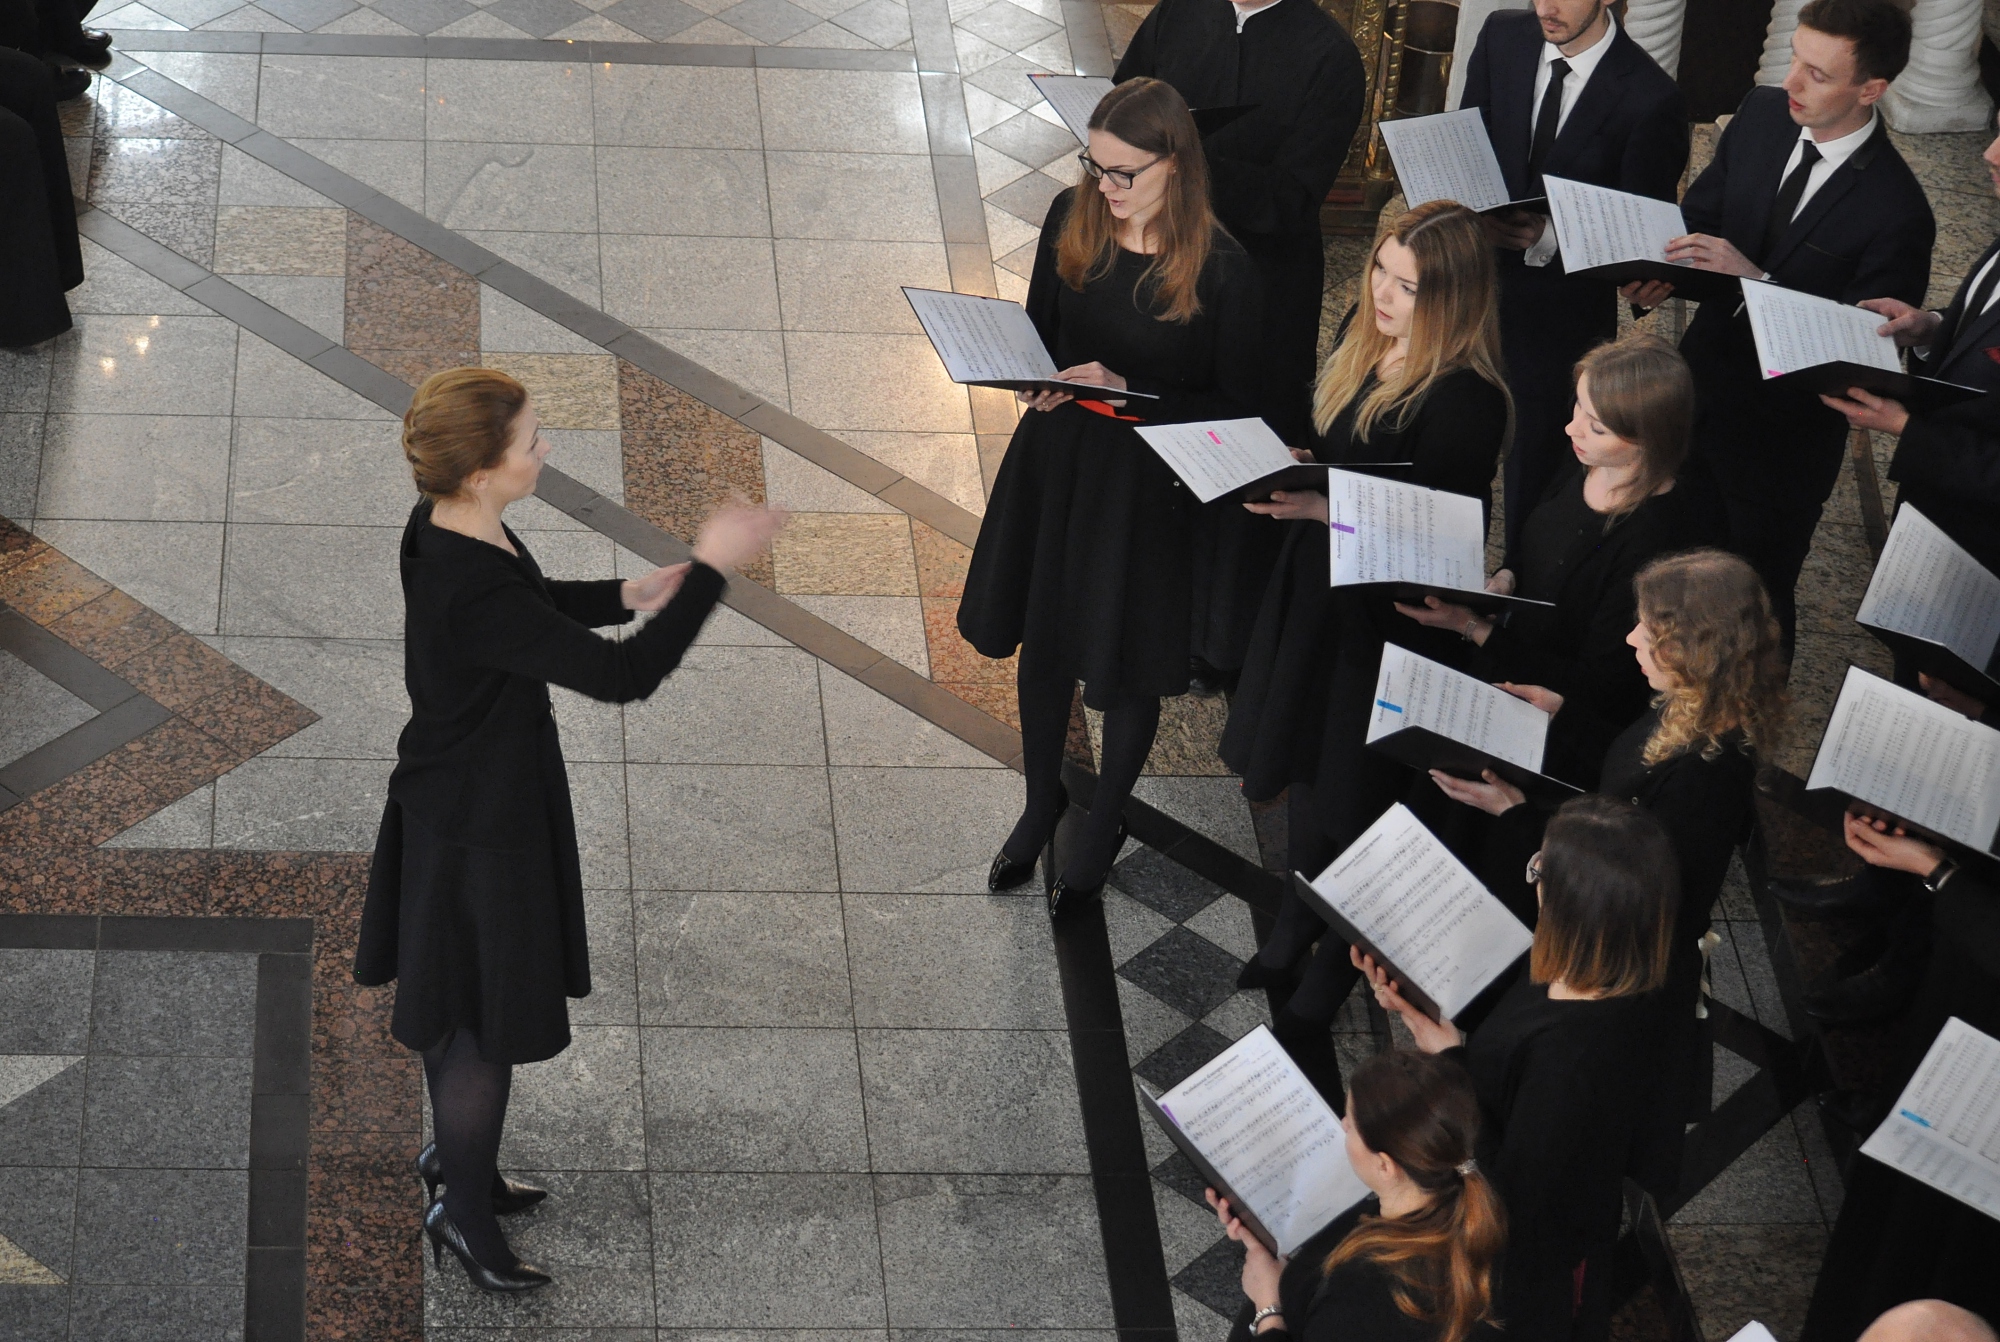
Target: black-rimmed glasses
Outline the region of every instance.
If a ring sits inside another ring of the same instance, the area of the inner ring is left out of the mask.
[[[1107,178],[1119,189],[1129,190],[1133,187],[1136,177],[1162,161],[1164,156],[1157,158],[1138,168],[1129,170],[1106,168],[1099,164],[1086,152],[1080,152],[1077,157],[1085,172],[1093,178]]]

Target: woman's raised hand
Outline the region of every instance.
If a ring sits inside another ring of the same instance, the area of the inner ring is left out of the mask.
[[[1379,1006],[1400,1016],[1422,1052],[1434,1054],[1464,1043],[1464,1035],[1452,1023],[1435,1021],[1404,999],[1386,969],[1356,947],[1350,946],[1350,960],[1369,979]]]
[[[737,496],[715,510],[702,525],[693,545],[693,559],[721,571],[740,568],[765,551],[789,517],[783,508],[757,506]]]
[[[1247,502],[1243,505],[1250,511],[1282,520],[1309,519],[1324,523],[1329,519],[1327,495],[1312,490],[1274,491],[1274,492],[1268,500]]]
[[[1454,800],[1495,816],[1501,815],[1526,801],[1525,793],[1502,779],[1492,769],[1482,770],[1482,781],[1465,780],[1433,768],[1429,775],[1443,792]]]
[[[621,600],[625,609],[642,612],[658,611],[670,602],[680,589],[691,567],[691,563],[683,563],[657,568],[644,577],[625,581],[621,590]]]

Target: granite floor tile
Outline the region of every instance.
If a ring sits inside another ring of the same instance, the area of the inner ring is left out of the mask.
[[[653,698],[626,707],[626,760],[650,763],[812,765],[826,762],[815,660],[802,650],[790,648],[695,648]]]
[[[559,686],[550,685],[552,711],[558,726],[565,759],[583,762],[622,762],[625,758],[625,710],[619,706],[591,700]]]
[[[445,141],[428,144],[425,153],[425,213],[449,227],[479,227],[539,231],[591,231],[599,227],[594,151],[589,146]]]
[[[240,1170],[157,1170],[84,1168],[78,1175],[76,1253],[73,1280],[79,1284],[99,1283],[191,1285],[201,1283],[236,1284],[243,1282],[247,1231],[248,1172]]]
[[[511,37],[516,30],[537,37],[546,37],[592,17],[592,11],[573,0],[499,0],[461,23],[441,32],[465,33],[472,22],[481,21],[490,24],[500,20],[512,29],[506,35]]]
[[[717,13],[718,19],[762,42],[778,43],[812,26],[815,20],[813,15],[786,0],[741,0],[737,3]]]
[[[875,431],[864,429],[849,429],[842,434],[844,441],[976,515],[984,515],[986,498],[977,440],[969,433]]]
[[[244,331],[236,361],[235,413],[241,416],[269,418],[371,420],[393,423],[394,419],[379,406],[280,349]]]
[[[483,350],[515,352],[573,354],[596,354],[601,352],[598,347],[546,317],[487,285],[482,285],[480,293],[480,337]]]
[[[218,523],[48,520],[38,523],[39,536],[136,599],[182,627],[196,633],[213,632],[217,625],[217,591],[223,548],[223,527]]]
[[[1021,783],[1009,770],[838,768],[831,770],[835,820],[840,842],[842,888],[865,891],[982,892],[993,853],[1017,817],[1022,803]]]
[[[926,628],[921,600],[913,596],[839,595],[795,595],[791,600],[807,611],[925,677],[930,675]]]
[[[862,1030],[859,1039],[864,1092],[869,1116],[869,1148],[876,1170],[919,1173],[1038,1174],[1090,1172],[1067,1036],[1057,1031],[948,1030]]]
[[[772,151],[765,155],[770,184],[772,233],[777,237],[934,242],[941,240],[941,224],[929,158],[918,154],[847,153]]]
[[[939,727],[848,676],[822,664],[820,671],[821,697],[829,759],[834,765],[912,767],[1001,768],[1001,763],[965,744]]]
[[[866,1174],[658,1174],[653,1176],[655,1262],[660,1326],[673,1328],[880,1327],[884,1317],[882,1246],[877,1239],[875,1197]],[[758,1292],[743,1292],[739,1284],[751,1277],[765,1284]]]
[[[247,1169],[249,1161],[251,1093],[251,1060],[247,1058],[107,1057],[91,1059],[80,1160],[87,1166],[195,1169]]]
[[[516,1067],[501,1155],[502,1166],[512,1169],[561,1170],[643,1170],[646,1166],[646,1142],[641,1087],[639,1032],[635,1026],[575,1026],[570,1046],[553,1060]]]
[[[718,41],[721,35],[709,30],[720,27],[703,19],[703,9],[683,4],[678,0],[621,0],[599,11],[599,18],[654,41],[667,41],[677,37],[686,41]],[[724,26],[722,33],[735,33]]]
[[[97,954],[92,1019],[92,1052],[117,1056],[170,1056],[248,1059],[252,1052],[258,960],[255,955],[157,951],[105,951]]]
[[[845,10],[836,18],[837,25],[880,47],[897,48],[911,39],[911,24],[907,8],[893,0],[864,0],[861,4]]]
[[[409,716],[409,704],[403,684],[402,644],[391,640],[218,637],[212,645],[232,661],[291,697],[312,705],[320,720],[272,748],[271,754],[281,756],[360,759],[394,759],[397,737]]]
[[[33,523],[41,460],[41,443],[44,421],[40,414],[0,412],[0,515],[24,524]]]
[[[235,274],[223,278],[330,340],[337,342],[344,337],[345,277],[319,275],[259,275]]]
[[[1194,1023],[1190,1018],[1168,1006],[1121,977],[1116,981],[1128,1060],[1135,1067]]]
[[[145,138],[105,136],[93,141],[88,197],[93,203],[174,204],[213,207],[219,183],[220,167],[219,140],[183,138]]]
[[[623,461],[621,437],[616,430],[566,429],[545,425],[544,432],[551,445],[550,463],[612,501],[623,501]]]
[[[258,79],[258,56],[247,54],[194,51],[178,52],[145,52],[135,59],[238,116],[254,120]],[[236,0],[162,0],[149,6],[193,29],[237,7]]]
[[[788,332],[785,339],[792,413],[830,431],[877,430],[917,433],[969,433],[972,426],[965,390],[952,382],[923,336]],[[893,385],[884,384],[880,375],[884,367],[899,370]]]
[[[551,429],[608,431],[620,428],[617,393],[617,375],[614,357],[605,354],[493,353],[485,356],[483,363],[513,376],[527,387],[539,416]]]
[[[229,521],[240,523],[339,523],[364,526],[402,526],[417,495],[402,456],[396,425],[382,422],[281,419],[238,417],[229,474]]]
[[[285,136],[294,146],[410,208],[422,210],[424,202],[424,143],[419,134],[387,140],[340,133],[321,135]]]
[[[144,848],[199,849],[211,847],[213,840],[214,784],[210,783],[158,811],[105,843],[107,848]]]
[[[783,305],[787,330],[898,332],[922,333],[901,286],[948,290],[952,287],[942,242],[860,242],[819,239],[780,238],[775,244],[778,289]],[[764,73],[818,73],[800,71]]]
[[[16,1055],[0,1058],[0,1166],[64,1167],[76,1158],[86,1084],[86,1070],[79,1055]]]
[[[287,851],[369,852],[374,846],[386,798],[390,764],[379,760],[254,759],[217,780],[214,845],[218,848]]]
[[[223,615],[220,631],[231,635],[400,639],[403,602],[395,569],[399,526],[242,525],[231,527],[228,561],[223,576]]]
[[[773,567],[778,590],[787,595],[917,596],[917,572],[908,519],[900,513],[878,514],[803,513],[794,517],[773,543]]]
[[[831,894],[642,892],[634,896],[639,1019],[648,1026],[846,1026],[854,1020],[840,898]]]
[[[936,1029],[1063,1029],[1060,983],[1046,914],[1035,897],[980,895],[847,894],[843,898],[856,1024],[865,1027]]]
[[[777,330],[781,323],[770,242],[761,238],[622,236],[607,232],[602,244],[602,263],[613,315],[642,328]],[[670,202],[677,198],[670,195],[655,199]],[[632,151],[674,153],[683,151]]]
[[[70,1336],[88,1336],[96,1342],[173,1342],[193,1335],[221,1342],[239,1342],[243,1335],[243,1290],[234,1285],[112,1284],[80,1283],[71,1295]]]
[[[283,137],[350,138],[422,141],[425,127],[424,62],[415,58],[288,56],[263,56],[259,90],[259,123],[266,129]]]
[[[504,1229],[516,1254],[556,1274],[558,1285],[520,1297],[499,1297],[480,1292],[469,1283],[462,1268],[448,1258],[442,1271],[425,1261],[424,1309],[427,1328],[504,1326],[510,1335],[522,1328],[622,1328],[651,1326],[654,1310],[650,1219],[659,1197],[657,1179],[650,1200],[644,1173],[523,1171],[520,1176],[550,1190],[549,1201],[529,1213],[509,1219]]]
[[[766,149],[904,154],[925,154],[929,148],[919,79],[914,73],[791,69],[760,69],[756,74]]]
[[[634,900],[630,891],[622,889],[584,890],[587,933],[591,960],[592,992],[585,998],[571,1000],[568,1009],[572,1025],[636,1025],[638,1021],[635,957]]]
[[[605,147],[598,153],[602,226],[608,233],[640,233],[746,238],[769,235],[771,220],[765,157],[751,150],[672,147],[620,147]]]
[[[0,762],[12,762],[54,740],[96,716],[96,709],[9,652],[0,651],[0,701],[7,703],[8,718],[0,723]]]
[[[775,330],[733,330],[651,327],[641,327],[642,333],[782,409],[789,409],[790,402],[782,333]]]
[[[853,1034],[845,1029],[736,1028],[714,1029],[644,1029],[647,1164],[653,1171],[860,1172],[869,1168],[871,1146]]]
[[[524,533],[522,537],[547,577],[561,580],[582,579],[600,579],[612,576],[615,568],[614,546],[608,537],[588,531],[567,531],[535,534],[531,541]]]
[[[512,61],[430,60],[426,66],[426,135],[430,141],[487,140],[495,127],[507,126],[510,138],[526,142],[591,144],[593,128],[590,68],[580,63]]]
[[[1762,1322],[1779,1338],[1795,1339],[1799,1334],[1827,1240],[1827,1231],[1818,1225],[1762,1225],[1686,1226],[1670,1224],[1668,1234],[1705,1336],[1728,1337],[1754,1319]]]
[[[210,310],[86,237],[80,240],[85,264],[85,282],[66,294],[71,312],[112,315],[208,315]]]
[[[1198,1019],[1226,1002],[1235,993],[1235,980],[1244,962],[1182,926],[1171,930],[1119,967],[1118,973],[1181,1012]]]
[[[976,1327],[1110,1327],[1111,1309],[1090,1181],[1084,1177],[884,1174],[875,1178],[891,1327],[935,1327],[946,1323]]]
[[[1779,1123],[1674,1215],[1670,1226],[1805,1224],[1823,1226],[1821,1212],[1794,1129],[1789,1123]]]
[[[461,235],[563,290],[566,294],[596,306],[603,306],[603,294],[600,276],[598,237],[594,232],[548,232],[528,230],[490,230],[467,227],[460,229]]]
[[[632,879],[632,864],[628,846],[627,772],[623,765],[571,762],[567,768],[581,854],[584,886],[591,889],[628,888]]]
[[[631,765],[627,768],[631,796],[633,883],[638,889],[753,890],[813,891],[837,889],[832,820],[825,769],[807,767],[683,765]]]
[[[237,326],[225,318],[209,316],[81,316],[77,318],[74,354],[58,362],[51,387],[52,407],[56,412],[221,415],[230,413]]]
[[[217,211],[215,269],[222,273],[340,276],[345,273],[346,212],[340,209],[255,206],[224,206]]]
[[[898,510],[840,477],[766,437],[762,443],[767,502],[792,512],[863,513],[893,514]]]
[[[599,146],[618,145],[730,149],[756,149],[762,146],[755,72],[747,69],[613,64],[592,67],[595,138]]]
[[[0,1183],[0,1224],[4,1224],[6,1236],[47,1271],[65,1279],[71,1275],[78,1175],[71,1152],[61,1165],[9,1169]],[[0,1311],[8,1307],[0,1296]],[[7,1313],[0,1313],[0,1322],[7,1321]]]

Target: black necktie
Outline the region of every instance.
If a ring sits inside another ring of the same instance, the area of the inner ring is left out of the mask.
[[[1559,129],[1561,105],[1564,83],[1571,69],[1566,60],[1558,59],[1550,64],[1550,78],[1542,100],[1532,139],[1528,167],[1531,193],[1540,195],[1543,166]]]
[[[1799,161],[1778,189],[1767,224],[1761,255],[1762,261],[1768,271],[1769,260],[1789,226],[1798,208],[1814,165],[1821,161],[1822,155],[1812,140],[1806,138],[1803,142]]]

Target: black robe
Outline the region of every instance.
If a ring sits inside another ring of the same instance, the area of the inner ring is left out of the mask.
[[[55,102],[51,69],[36,57],[0,47],[0,346],[17,347],[40,342],[70,329],[73,322],[63,294],[84,279],[69,171]]]
[[[425,1050],[459,1027],[473,1031],[488,1062],[527,1063],[555,1056],[570,1042],[565,999],[591,992],[578,846],[567,780],[546,685],[556,683],[598,700],[623,703],[643,699],[676,667],[722,593],[724,578],[696,563],[675,598],[634,637],[610,641],[589,629],[628,622],[617,581],[548,582],[517,535],[506,533],[519,554],[432,524],[429,502],[412,510],[401,546],[401,579],[406,601],[406,683],[414,712],[400,739],[362,917],[354,977],[363,985],[398,981],[391,1034],[409,1048]]]
[[[1229,502],[1202,505],[1134,431],[1130,416],[1163,423],[1256,416],[1264,400],[1257,336],[1262,309],[1246,256],[1228,235],[1219,231],[1197,286],[1202,309],[1186,324],[1153,318],[1147,294],[1135,292],[1152,258],[1121,250],[1112,272],[1074,291],[1057,274],[1055,246],[1073,191],[1065,191],[1053,202],[1043,229],[1026,306],[1059,368],[1097,361],[1158,401],[1128,401],[1117,419],[1073,403],[1023,414],[998,471],[969,567],[957,625],[968,643],[988,658],[1007,658],[1026,642],[1084,687],[1087,705],[1108,709],[1127,696],[1170,696],[1186,692],[1191,654],[1203,650],[1191,617],[1203,570],[1194,559],[1194,532]]]

